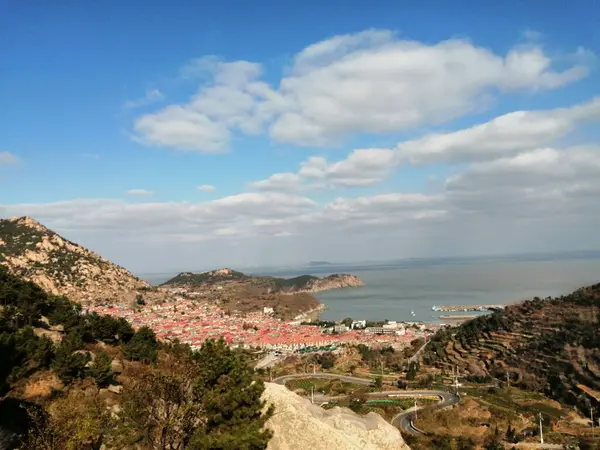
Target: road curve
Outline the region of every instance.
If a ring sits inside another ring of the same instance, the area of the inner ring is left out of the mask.
[[[412,398],[436,396],[440,398],[440,402],[432,405],[415,408],[411,408],[397,415],[392,419],[391,423],[401,431],[413,434],[423,434],[423,432],[415,427],[413,422],[416,412],[426,409],[433,408],[437,409],[456,404],[460,399],[458,395],[446,391],[424,390],[413,390],[409,391],[383,391],[368,393],[364,395],[371,397],[391,396],[396,397]],[[296,379],[310,378],[333,379],[338,379],[345,382],[367,385],[373,385],[373,380],[342,375],[323,373],[314,373],[310,374],[299,374],[287,375],[275,378],[273,382],[281,385],[285,385],[289,381]],[[327,401],[327,397],[319,396],[322,401]]]

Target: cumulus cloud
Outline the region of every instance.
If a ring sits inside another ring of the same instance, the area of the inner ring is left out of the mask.
[[[584,66],[574,66],[562,72],[552,71],[552,60],[537,46],[518,47],[501,56],[463,40],[451,40],[429,45],[418,42],[397,39],[390,33],[370,31],[354,35],[339,36],[307,49],[298,55],[291,75],[281,81],[280,90],[284,96],[295,99],[292,109],[284,112],[276,119],[271,128],[271,135],[277,140],[299,144],[324,145],[348,134],[357,132],[378,133],[398,131],[425,124],[440,123],[479,109],[486,104],[494,93],[527,90],[553,89],[581,78],[588,73]]]
[[[243,193],[205,202],[192,203],[184,202],[166,202],[132,203],[115,199],[82,199],[42,204],[29,204],[7,205],[0,207],[0,214],[4,217],[27,215],[31,216],[42,222],[61,230],[110,234],[116,233],[124,239],[176,239],[189,235],[195,236],[200,235],[209,236],[219,229],[235,227],[243,227],[246,223],[257,219],[268,220],[299,215],[316,207],[315,203],[306,197],[279,193]],[[250,234],[251,230],[247,227],[246,232]]]
[[[418,166],[431,164],[454,163],[464,163],[490,160],[515,155],[550,144],[572,132],[578,126],[587,122],[600,120],[600,97],[586,102],[568,107],[549,110],[527,111],[517,111],[497,117],[488,122],[454,132],[429,134],[417,139],[401,142],[393,149],[360,149],[350,152],[346,158],[332,163],[328,162],[326,158],[314,156],[301,163],[297,172],[289,172],[277,173],[266,179],[250,183],[250,188],[259,190],[288,191],[349,187],[373,186],[379,183],[393,172],[399,164],[407,163]]]
[[[154,192],[150,190],[144,189],[131,189],[126,191],[126,194],[132,196],[139,196],[143,197],[144,196],[150,196],[154,194]]]
[[[317,189],[343,187],[362,187],[375,185],[392,172],[397,164],[397,155],[395,151],[390,149],[382,149],[374,148],[370,149],[358,149],[351,152],[347,158],[330,164],[326,158],[314,156],[301,163],[298,173],[277,173],[264,180],[251,183],[250,188],[259,190],[290,191],[304,189]]]
[[[600,120],[600,97],[571,107],[551,110],[529,111],[518,111],[509,113],[482,124],[455,132],[431,134],[418,139],[400,143],[398,146],[399,160],[409,162],[415,165],[476,160],[487,160],[507,155],[512,155],[550,143],[572,131],[576,126],[587,121]]]
[[[249,134],[258,133],[261,128],[261,120],[260,103],[273,94],[266,84],[257,80],[262,70],[260,65],[246,61],[224,62],[214,57],[207,57],[193,61],[183,71],[187,77],[210,77],[210,83],[207,87],[203,81],[201,89],[186,104],[169,106],[157,112],[141,116],[133,123],[136,139],[149,145],[171,147],[186,151],[205,153],[221,153],[228,149],[232,129],[239,129]]]
[[[579,146],[563,150],[552,148],[542,148],[495,160],[472,164],[465,172],[447,180],[447,199],[456,208],[464,212],[474,211],[478,214],[485,210],[486,215],[518,218],[523,216],[546,217],[550,216],[551,220],[574,213],[600,217],[596,204],[600,194],[600,146]]]
[[[205,192],[211,192],[216,190],[216,187],[212,185],[206,184],[202,185],[200,185],[196,187],[197,190]]]
[[[136,133],[135,140],[149,145],[171,147],[189,151],[198,151],[204,153],[221,153],[227,151],[230,133],[226,126],[211,119],[205,115],[184,106],[172,105],[154,114],[145,115],[137,119],[134,126]]]
[[[17,165],[20,161],[20,159],[15,155],[7,151],[0,151],[0,166]]]
[[[257,134],[267,129],[271,138],[279,142],[312,146],[331,145],[352,134],[396,132],[423,125],[441,123],[481,109],[498,93],[555,89],[588,75],[587,65],[575,63],[563,71],[553,69],[553,61],[538,45],[517,46],[504,55],[499,55],[465,40],[450,40],[432,44],[400,39],[388,30],[368,30],[359,33],[337,36],[309,46],[297,54],[289,71],[275,87],[261,81],[262,65],[247,61],[224,62],[215,57],[200,58],[189,63],[181,72],[188,78],[200,78],[202,82],[199,90],[186,104],[176,105],[139,117],[133,126],[139,140],[148,144],[201,152],[213,153],[226,150],[232,133]]]
[[[486,161],[472,163],[462,172],[446,180],[435,194],[390,192],[356,198],[344,197],[319,202],[301,195],[271,191],[243,193],[203,202],[163,202],[133,203],[112,199],[83,199],[44,204],[18,204],[0,206],[0,216],[30,215],[65,235],[124,264],[139,268],[142,260],[146,270],[159,270],[168,265],[184,268],[202,262],[204,267],[214,265],[277,263],[314,259],[314,255],[356,259],[382,259],[403,256],[421,256],[578,248],[597,248],[600,243],[597,230],[600,226],[600,209],[596,206],[600,193],[600,146],[590,145],[567,148],[541,148]],[[315,163],[305,170],[316,175],[322,167]]]

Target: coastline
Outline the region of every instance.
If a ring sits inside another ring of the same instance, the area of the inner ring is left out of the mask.
[[[295,316],[291,323],[295,323],[298,322],[298,324],[302,322],[317,320],[319,313],[327,309],[326,305],[321,302],[318,306],[309,310],[299,314],[299,315]]]

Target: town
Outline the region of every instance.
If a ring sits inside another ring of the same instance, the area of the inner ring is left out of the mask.
[[[89,306],[85,311],[125,318],[136,329],[146,326],[152,329],[160,340],[178,340],[189,345],[193,348],[199,348],[205,340],[223,337],[232,347],[256,348],[291,352],[310,349],[334,348],[344,344],[363,344],[374,347],[383,346],[402,348],[418,337],[428,337],[441,325],[414,323],[402,323],[390,321],[377,327],[366,327],[366,321],[353,321],[350,325],[338,324],[331,327],[325,327],[304,324],[298,321],[283,321],[272,316],[272,308],[265,307],[262,312],[253,312],[242,315],[228,314],[216,305],[182,298],[178,298],[159,304],[139,306],[123,305],[109,305]]]

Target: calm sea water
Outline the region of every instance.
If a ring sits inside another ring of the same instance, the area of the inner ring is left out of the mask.
[[[279,270],[256,271],[257,274],[280,276],[295,276],[307,273],[322,276],[334,273],[351,273],[359,276],[365,282],[365,287],[334,290],[316,294],[317,298],[329,308],[320,315],[324,320],[340,320],[346,317],[355,319],[439,322],[439,313],[431,310],[434,305],[490,304],[509,303],[531,298],[567,294],[580,287],[600,282],[600,254],[595,254],[503,258],[407,260],[384,264],[336,265]]]
[[[510,262],[482,261],[460,264],[419,267],[391,267],[374,270],[353,270],[365,283],[363,288],[334,290],[317,294],[317,298],[329,308],[320,317],[326,320],[340,320],[345,317],[357,319],[379,320],[386,319],[396,320],[438,322],[440,314],[431,310],[434,305],[490,304],[507,303],[533,298],[567,294],[582,286],[600,282],[600,260],[564,260],[560,261],[514,261]],[[411,316],[411,309],[416,315]]]

